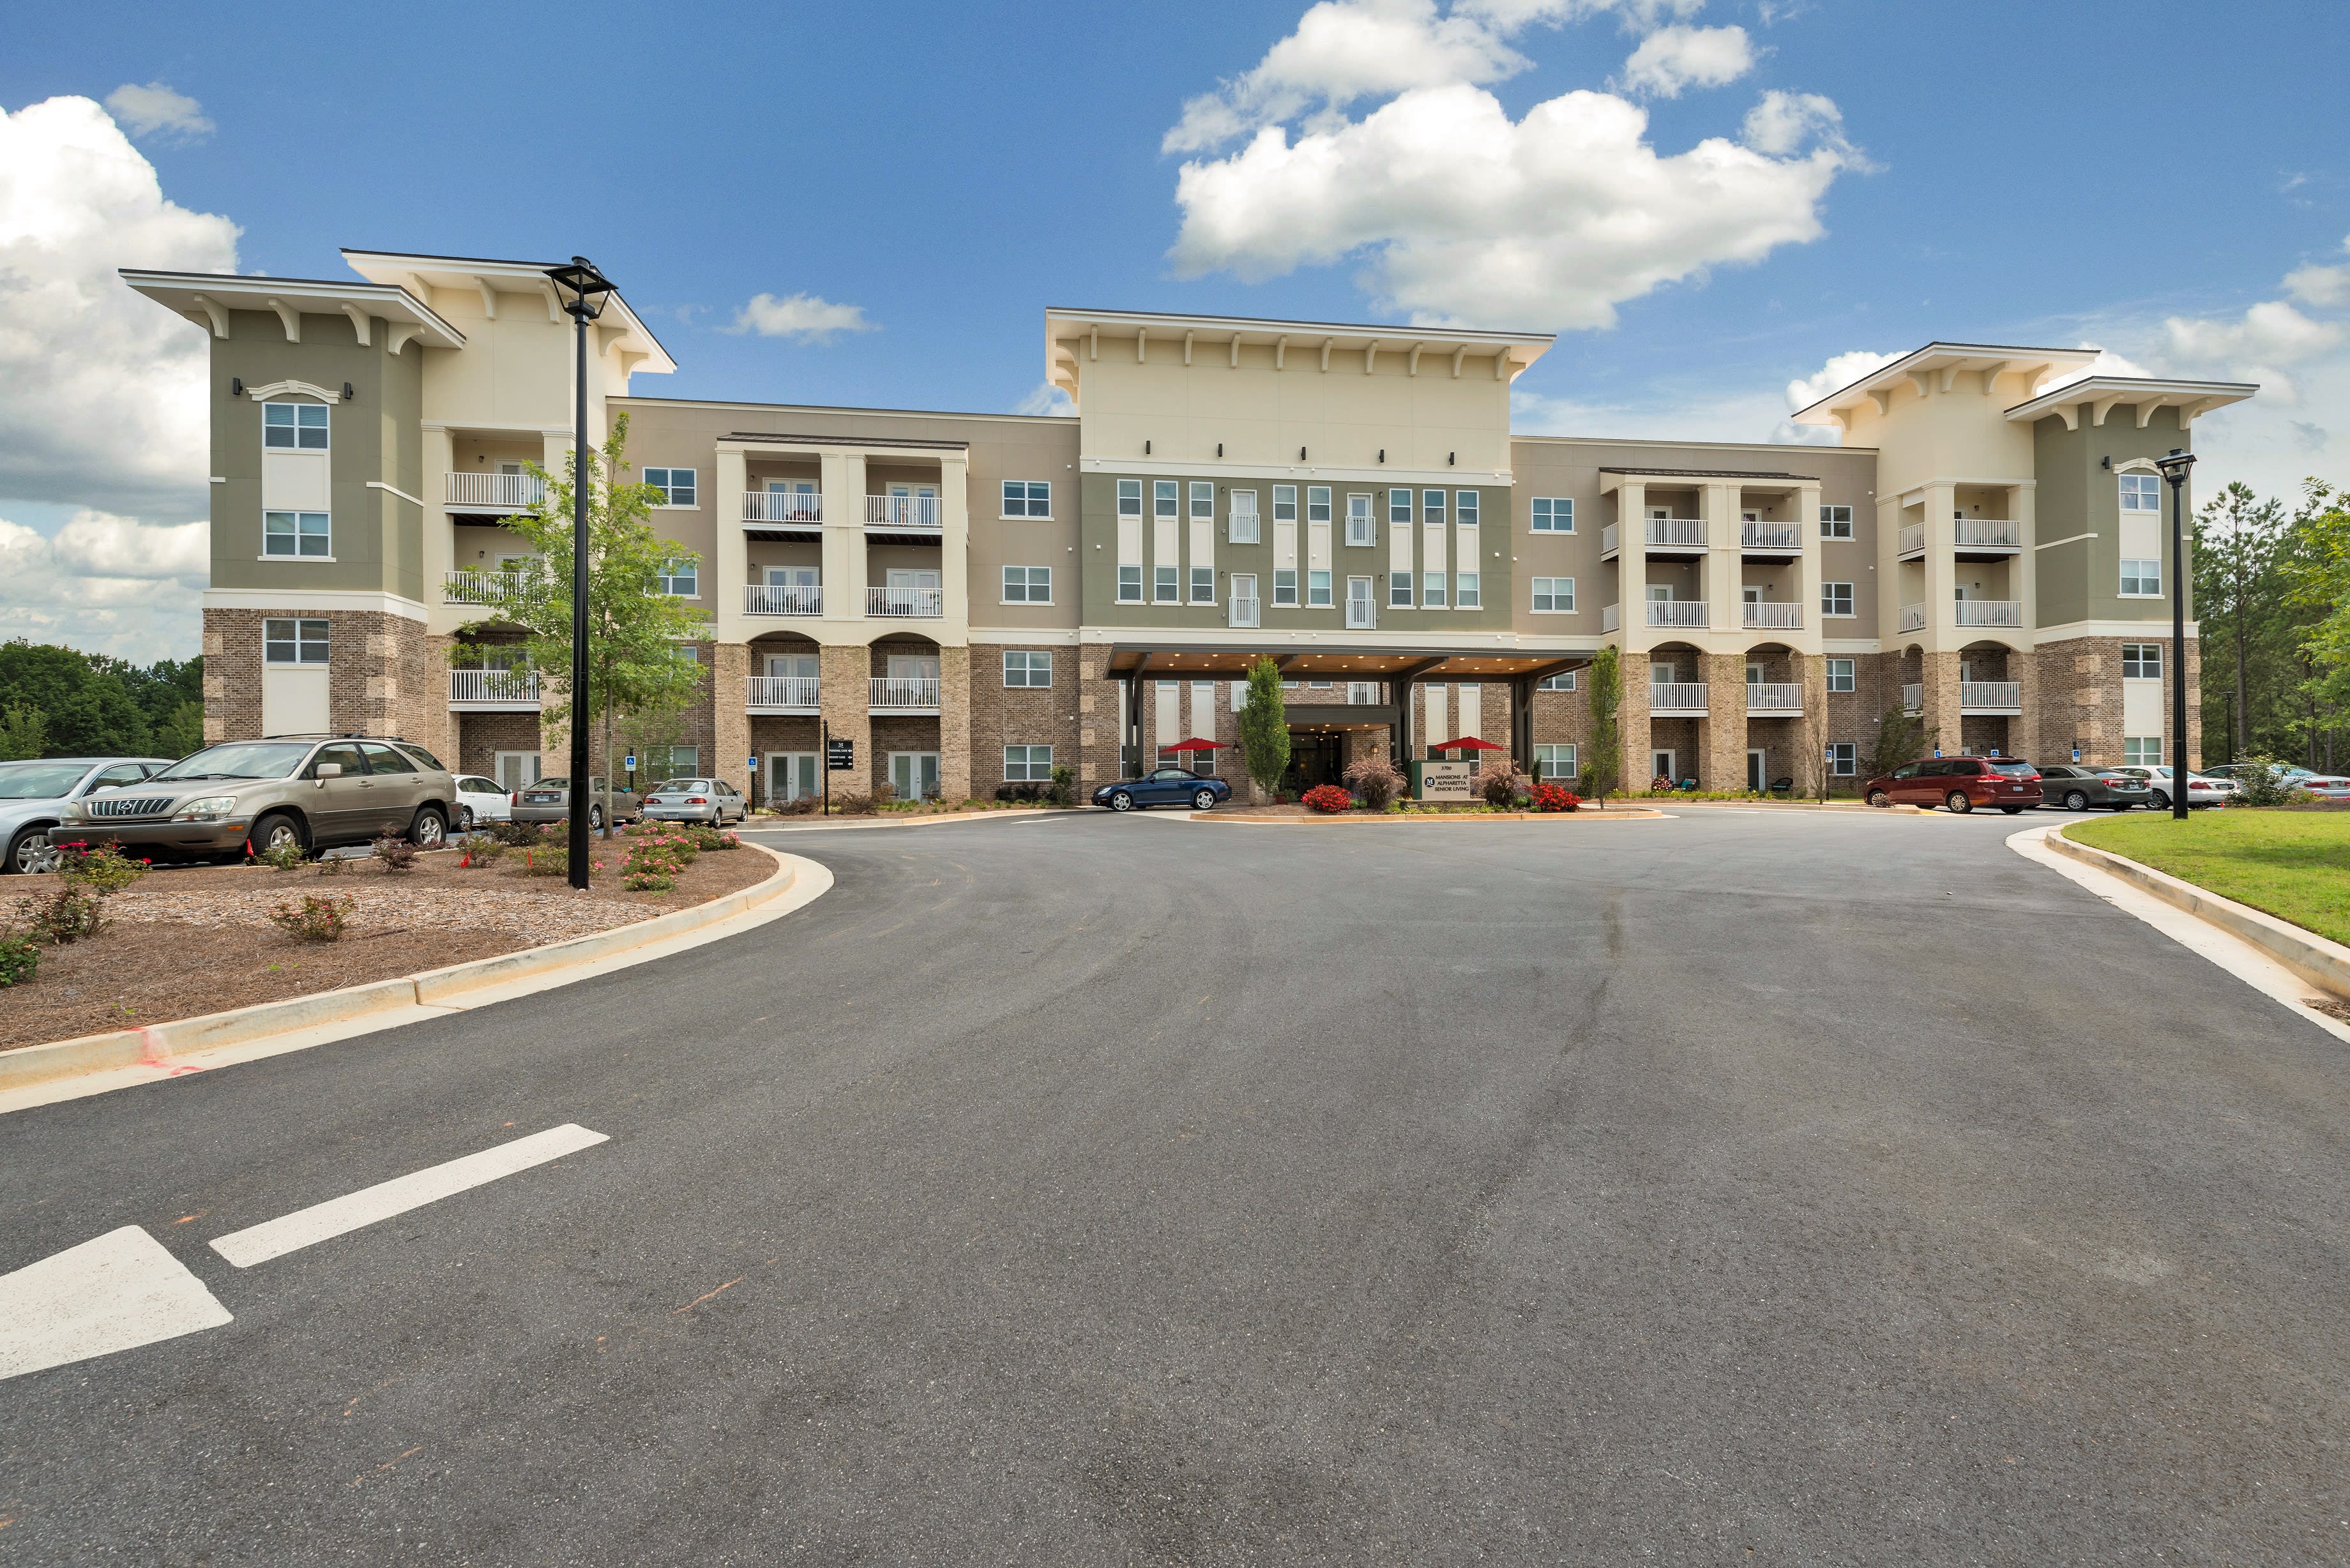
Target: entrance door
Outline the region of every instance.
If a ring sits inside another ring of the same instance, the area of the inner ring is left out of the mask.
[[[935,753],[892,753],[889,758],[889,779],[898,798],[906,800],[934,799],[939,795],[940,775],[940,755]]]
[[[1670,750],[1658,750],[1652,752],[1652,777],[1662,777],[1677,784],[1676,753]]]
[[[1302,733],[1293,730],[1291,760],[1283,779],[1283,788],[1295,796],[1319,784],[1339,782],[1339,740],[1335,736],[1315,733]]]
[[[939,524],[938,489],[933,485],[893,483],[889,487],[890,521],[899,525],[935,526]]]
[[[1759,794],[1767,792],[1767,752],[1762,749],[1750,749],[1747,753],[1747,786],[1750,791]]]
[[[771,522],[812,522],[817,504],[817,485],[812,482],[769,480],[764,488],[771,498],[766,517]]]
[[[494,774],[502,790],[511,794],[536,782],[542,775],[541,754],[537,753],[500,752],[494,754]]]
[[[819,794],[823,791],[817,753],[773,753],[767,756],[768,773],[767,793],[770,805]]]

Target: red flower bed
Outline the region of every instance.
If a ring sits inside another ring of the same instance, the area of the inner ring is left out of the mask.
[[[1350,808],[1352,803],[1350,793],[1342,786],[1325,784],[1314,787],[1305,792],[1301,798],[1302,803],[1313,811],[1325,814],[1343,813]]]
[[[1531,793],[1532,803],[1536,810],[1545,812],[1572,812],[1577,810],[1582,803],[1581,797],[1562,785],[1545,782],[1534,785]]]

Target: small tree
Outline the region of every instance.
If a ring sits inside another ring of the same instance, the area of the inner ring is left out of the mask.
[[[525,658],[546,686],[544,711],[559,722],[600,725],[605,750],[603,818],[608,836],[614,818],[610,801],[614,722],[623,713],[656,713],[684,709],[696,695],[703,670],[681,650],[709,629],[698,609],[669,591],[674,575],[699,559],[660,536],[649,522],[649,510],[663,495],[650,485],[622,482],[629,417],[622,413],[599,452],[572,453],[560,477],[530,463],[529,472],[546,483],[540,504],[506,520],[534,551],[510,576],[501,575],[498,608],[461,628],[452,661],[471,654],[464,639],[496,624],[518,626],[526,633]],[[577,713],[571,691],[573,500],[577,483],[588,485],[589,563],[588,711]],[[580,807],[588,781],[576,778],[570,785],[574,810]]]
[[[1271,659],[1261,659],[1248,672],[1249,693],[1238,722],[1246,771],[1260,789],[1268,794],[1276,791],[1291,757],[1291,745],[1278,667]]]
[[[1615,647],[1600,648],[1586,673],[1591,727],[1582,768],[1586,792],[1596,797],[1604,810],[1609,793],[1622,784],[1623,743],[1619,717],[1622,696],[1620,653]]]
[[[28,704],[11,704],[0,712],[0,762],[40,758],[47,751],[47,727],[42,711]]]
[[[1923,755],[1936,742],[1939,731],[1928,728],[1919,717],[1909,713],[1898,703],[1887,710],[1880,719],[1871,753],[1865,761],[1863,772],[1867,778],[1878,777]]]

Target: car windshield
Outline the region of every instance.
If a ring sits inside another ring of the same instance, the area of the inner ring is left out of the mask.
[[[88,770],[88,763],[47,763],[29,762],[0,765],[0,800],[47,799],[59,797],[70,791]]]
[[[209,779],[265,779],[289,776],[311,752],[311,742],[230,742],[203,749],[152,775],[149,782]]]
[[[667,780],[650,787],[650,793],[707,793],[712,787],[707,780]]]
[[[2003,776],[2020,778],[2031,776],[2036,770],[2027,762],[2016,760],[1993,762],[1986,764],[1991,771]]]

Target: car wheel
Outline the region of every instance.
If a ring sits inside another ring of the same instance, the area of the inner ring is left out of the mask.
[[[1946,799],[1945,805],[1949,810],[1954,814],[1965,815],[1972,810],[1972,801],[1961,791],[1952,791]]]
[[[462,805],[457,808],[456,818],[453,826],[458,832],[471,832],[474,826],[474,815],[471,807]]]
[[[600,805],[591,805],[588,813],[588,823],[591,832],[601,831],[603,825],[603,815]]]
[[[1892,803],[1889,795],[1886,791],[1879,790],[1869,792],[1866,802],[1870,806],[1881,808],[1889,807]]]
[[[2086,810],[2088,805],[2087,797],[2084,792],[2075,790],[2067,793],[2064,800],[2064,809],[2074,812],[2082,812]]]
[[[1133,810],[1136,803],[1128,791],[1120,790],[1113,794],[1108,802],[1109,808],[1114,812],[1124,813]]]
[[[1195,792],[1192,802],[1193,808],[1198,811],[1210,811],[1215,804],[1215,797],[1213,792],[1204,787]]]
[[[293,844],[307,852],[310,846],[300,822],[284,813],[274,813],[265,815],[255,823],[249,836],[249,844],[256,854]]]
[[[2168,810],[2171,803],[2166,792],[2160,789],[2155,789],[2150,795],[2148,804],[2151,808],[2158,810]]]
[[[21,829],[9,842],[4,862],[0,862],[0,874],[33,874],[47,869],[52,858],[47,825],[33,825]]]
[[[408,836],[421,851],[442,848],[446,842],[446,826],[441,812],[433,806],[426,806],[419,809],[411,825]]]

